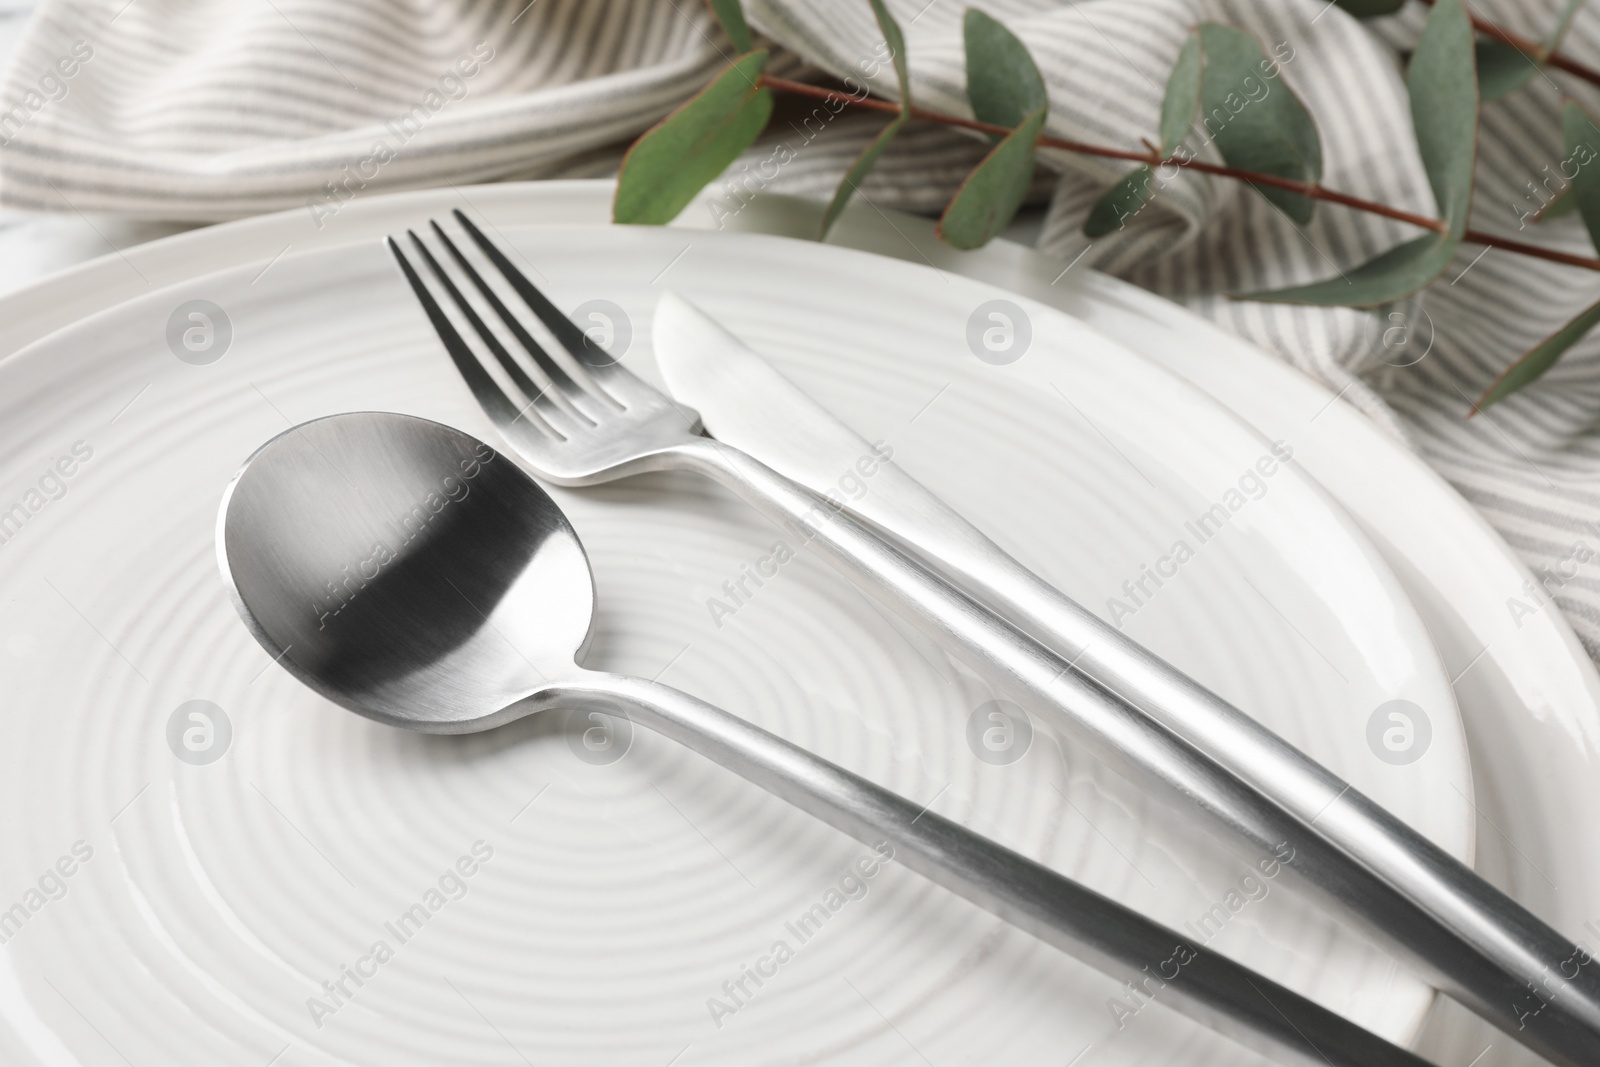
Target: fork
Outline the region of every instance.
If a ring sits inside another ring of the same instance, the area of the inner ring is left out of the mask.
[[[1553,987],[1550,970],[1519,971],[1459,935],[1450,924],[1460,917],[1435,915],[1353,860],[1320,831],[1192,743],[1087,677],[1071,661],[958,589],[837,503],[783,477],[750,456],[702,433],[699,417],[626,369],[555,307],[465,214],[453,215],[479,254],[558,343],[554,354],[536,340],[442,226],[431,220],[431,234],[455,270],[448,270],[414,231],[407,236],[437,286],[489,355],[480,359],[393,237],[387,244],[468,387],[503,437],[544,479],[567,487],[593,485],[651,470],[681,469],[706,475],[742,497],[804,545],[811,545],[865,592],[922,631],[998,689],[1212,833],[1224,845],[1252,864],[1268,854],[1286,858],[1305,886],[1401,953],[1429,977],[1491,1021],[1558,1064],[1593,1064],[1600,1048],[1600,1001],[1587,955]],[[454,280],[458,275],[527,356],[527,365],[514,356]],[[1568,943],[1531,916],[1517,917],[1550,935],[1539,948]],[[511,390],[496,381],[489,364],[510,380]]]

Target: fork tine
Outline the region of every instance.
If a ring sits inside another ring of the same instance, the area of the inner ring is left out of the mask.
[[[459,208],[452,211],[453,216],[566,350],[587,369],[602,370],[615,366],[618,361],[592,340],[532,284]]]
[[[443,244],[459,267],[501,320],[512,332],[542,372],[550,378],[554,397],[566,400],[574,411],[591,424],[597,424],[593,417],[578,406],[579,401],[591,397],[592,392],[573,379],[527,331],[461,252],[455,243],[434,219],[429,224],[438,240]],[[506,370],[530,396],[543,387],[536,386],[518,364],[497,342],[490,341],[491,349]]]
[[[385,238],[387,246],[397,262],[440,339],[475,397],[497,425],[509,424],[520,415],[516,407],[487,372],[446,315],[392,236]]]
[[[543,418],[545,423],[562,437],[570,437],[575,417],[554,402],[548,389],[533,381],[514,360],[466,299],[427,247],[413,231],[407,230],[408,235],[416,249],[459,310],[527,398],[529,404],[521,411],[536,410]]]

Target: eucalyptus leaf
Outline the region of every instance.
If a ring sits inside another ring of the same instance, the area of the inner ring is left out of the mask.
[[[1558,166],[1564,178],[1569,177],[1566,172],[1569,165],[1573,168],[1567,197],[1577,208],[1596,248],[1600,250],[1600,162],[1596,159],[1600,150],[1600,132],[1578,104],[1568,99],[1562,106],[1562,127],[1567,156]]]
[[[1447,266],[1460,242],[1448,234],[1432,233],[1395,246],[1339,277],[1303,286],[1265,292],[1240,294],[1240,298],[1258,301],[1366,308],[1378,307],[1405,298],[1433,281]]]
[[[1577,102],[1568,100],[1563,103],[1561,117],[1566,156],[1559,166],[1561,176],[1571,182],[1539,214],[1538,219],[1558,216],[1577,209],[1596,248],[1600,250],[1600,168],[1595,165],[1600,149],[1600,131]],[[1600,302],[1596,302],[1517,359],[1493,382],[1476,403],[1473,414],[1513,394],[1539,378],[1555,364],[1567,350],[1589,333],[1600,321]],[[1558,45],[1581,0],[1570,0],[1560,25],[1552,35],[1548,47],[1551,51]]]
[[[1476,47],[1480,95],[1483,102],[1498,99],[1530,82],[1562,43],[1578,10],[1586,0],[1567,0],[1555,27],[1535,53],[1529,53],[1505,41],[1489,38],[1478,40]]]
[[[1535,58],[1504,42],[1492,39],[1483,39],[1476,43],[1476,59],[1481,100],[1488,101],[1498,99],[1528,83],[1538,71],[1539,63]]]
[[[1561,214],[1575,207],[1580,214],[1595,246],[1600,249],[1600,168],[1595,165],[1600,146],[1600,132],[1578,104],[1568,99],[1562,106],[1562,126],[1567,155],[1560,165],[1561,176],[1571,182],[1540,214],[1540,218]],[[1514,393],[1543,375],[1573,345],[1600,323],[1600,303],[1596,303],[1514,361],[1479,398],[1474,413]]]
[[[911,105],[911,90],[907,55],[903,31],[882,0],[869,0],[884,40],[889,49],[896,74],[901,106],[904,113]]]
[[[1414,129],[1419,152],[1437,203],[1451,234],[1459,238],[1465,232],[1472,190],[1479,110],[1472,24],[1460,0],[1439,0],[1431,11],[1408,68],[1407,79]]]
[[[1188,133],[1199,98],[1202,63],[1201,43],[1198,32],[1191,32],[1186,38],[1166,85],[1160,117],[1161,154],[1169,156],[1178,148]],[[1123,227],[1127,219],[1141,211],[1154,195],[1154,173],[1149,165],[1141,164],[1110,188],[1090,210],[1083,225],[1083,233],[1090,238],[1098,238]]]
[[[1550,219],[1566,216],[1577,209],[1577,198],[1572,193],[1570,184],[1534,214],[1533,222],[1538,223]]]
[[[994,147],[966,178],[945,210],[936,230],[937,235],[956,248],[969,249],[980,247],[999,233],[1011,221],[1027,193],[1032,181],[1035,157],[1035,143],[1046,117],[1045,108],[1038,108]]]
[[[678,108],[636,141],[622,160],[613,206],[614,223],[664,224],[676,217],[698,192],[722,173],[763,132],[774,103],[771,93],[757,84],[768,57],[765,51],[755,51],[739,59],[690,100]]]
[[[734,46],[742,54],[753,50],[753,39],[743,13],[741,0],[709,0],[710,7],[724,32]]]
[[[1127,220],[1143,209],[1154,194],[1154,174],[1149,165],[1141,164],[1108,190],[1089,211],[1081,231],[1089,238],[1098,238],[1122,228]]]
[[[1335,4],[1357,18],[1369,18],[1392,14],[1405,4],[1406,0],[1334,0]]]
[[[1407,72],[1414,131],[1425,170],[1448,231],[1427,234],[1392,248],[1338,278],[1282,290],[1245,294],[1242,298],[1275,302],[1374,307],[1406,298],[1433,281],[1446,268],[1465,234],[1470,203],[1477,132],[1478,103],[1472,27],[1460,0],[1438,0],[1429,16]]]
[[[1600,301],[1586,309],[1571,321],[1528,351],[1511,364],[1480,397],[1475,406],[1474,414],[1507,397],[1536,380],[1552,367],[1569,348],[1583,337],[1600,322]]]
[[[1278,74],[1268,78],[1267,71],[1277,69],[1253,35],[1221,24],[1205,23],[1199,29],[1204,56],[1200,95],[1201,121],[1229,166],[1309,183],[1320,180],[1322,167],[1320,144],[1314,122],[1303,104]],[[1254,187],[1298,224],[1311,221],[1315,201],[1296,192],[1259,184]]]
[[[825,239],[862,182],[890,143],[910,118],[911,95],[904,37],[900,27],[881,0],[870,0],[886,45],[890,50],[897,77],[900,99],[900,112],[860,153],[838,185],[824,213],[818,239]]]
[[[820,237],[825,239],[862,181],[885,149],[909,119],[909,115],[903,111],[893,119],[859,154],[838,186],[825,212],[821,226]]]
[[[1048,107],[1048,95],[1044,80],[1026,47],[1013,33],[998,21],[976,9],[968,8],[963,21],[968,98],[978,121],[1011,128],[1017,127],[1033,113]]]
[[[1160,116],[1160,133],[1162,154],[1169,155],[1182,143],[1189,131],[1200,96],[1202,65],[1201,39],[1197,32],[1191,32],[1186,38],[1166,84]]]

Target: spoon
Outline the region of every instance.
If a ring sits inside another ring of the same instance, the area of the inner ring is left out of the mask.
[[[272,439],[247,460],[224,494],[218,525],[219,564],[235,605],[250,631],[280,665],[330,701],[386,724],[443,735],[487,730],[530,714],[560,709],[624,717],[673,739],[1007,921],[1125,983],[1118,995],[1128,1013],[1155,1000],[1280,1061],[1318,1067],[1425,1067],[1425,1062],[1306,999],[1075,882],[716,707],[657,682],[583,668],[580,663],[591,635],[595,592],[585,551],[559,507],[522,469],[481,441],[442,424],[397,414],[359,411],[307,422]]]

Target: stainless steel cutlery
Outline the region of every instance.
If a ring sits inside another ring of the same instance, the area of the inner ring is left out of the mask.
[[[595,594],[586,554],[558,506],[516,465],[461,431],[405,415],[365,412],[323,418],[285,431],[253,454],[226,490],[218,522],[218,559],[236,608],[273,659],[328,699],[384,723],[432,733],[476,732],[543,711],[568,710],[627,717],[683,744],[1005,920],[1140,990],[1142,996],[1188,1014],[1280,1062],[1322,1067],[1425,1067],[1423,1061],[1293,992],[1002,846],[709,704],[657,682],[587,669],[578,663],[590,638]],[[352,572],[363,577],[331,611],[324,594],[330,578]]]
[[[721,482],[827,558],[868,593],[939,642],[993,685],[1247,856],[1290,846],[1301,882],[1405,957],[1429,979],[1518,1039],[1558,1064],[1591,1064],[1600,1056],[1600,979],[1588,954],[1281,739],[1050,588],[914,482],[897,472],[876,483],[857,514],[700,429],[699,416],[630,373],[569,320],[459,211],[464,243],[432,224],[432,247],[413,233],[409,250],[390,240],[391,251],[466,383],[504,438],[542,477],[562,485],[593,485],[651,469],[693,470]],[[664,301],[662,325],[678,331],[675,375],[693,359],[730,358],[728,382],[760,377],[734,339],[683,301]],[[765,417],[799,420],[817,435],[849,433],[791,388]],[[746,393],[714,397],[720,408],[756,403]],[[557,343],[549,349],[532,335],[528,312]],[[793,472],[813,480],[818,468],[799,461]],[[514,294],[523,310],[513,312],[500,293]]]

